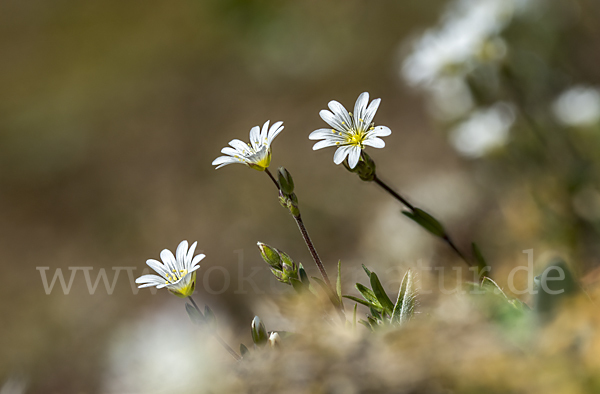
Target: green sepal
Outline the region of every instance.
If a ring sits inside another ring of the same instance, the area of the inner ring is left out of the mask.
[[[301,262],[299,265],[299,273],[301,282],[308,286],[309,284],[310,286],[310,281],[307,274],[305,269],[302,264]]]
[[[441,223],[436,219],[432,216],[426,212],[418,208],[415,208],[411,211],[402,211],[403,214],[408,217],[414,221],[422,227],[431,233],[439,237],[444,238],[446,234],[445,230]]]

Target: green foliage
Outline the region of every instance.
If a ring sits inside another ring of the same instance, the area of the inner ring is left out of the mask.
[[[414,208],[414,210],[410,211],[403,211],[402,213],[414,221],[422,227],[437,237],[444,238],[446,235],[445,229],[439,221],[432,216],[426,212],[418,208]]]

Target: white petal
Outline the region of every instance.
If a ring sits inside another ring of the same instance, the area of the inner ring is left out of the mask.
[[[163,265],[163,264],[156,260],[152,259],[148,259],[146,262],[147,265],[160,275],[166,278],[166,275],[169,274],[169,269]]]
[[[151,274],[147,274],[137,278],[134,283],[146,283],[150,285],[160,284],[165,282],[165,279],[159,276]]]
[[[316,143],[315,144],[312,149],[314,150],[318,150],[324,148],[332,146],[336,146],[338,145],[335,140],[329,139],[325,139],[327,140],[323,140]]]
[[[328,139],[337,135],[337,132],[334,132],[333,129],[329,128],[321,128],[323,129],[318,129],[314,131],[309,135],[309,139],[312,140],[318,140],[327,138]]]
[[[276,122],[270,129],[267,138],[267,143],[266,141],[267,146],[270,146],[275,137],[284,129],[283,122],[279,121],[281,122]]]
[[[197,242],[194,242],[190,247],[188,252],[187,253],[186,258],[186,262],[190,262],[192,260],[195,250],[197,246]]]
[[[336,130],[343,131],[347,130],[347,126],[346,128],[342,123],[343,120],[337,117],[331,112],[327,110],[321,110],[319,114],[323,120]]]
[[[346,157],[350,151],[352,147],[350,146],[342,146],[337,149],[334,155],[334,159],[333,159],[335,164],[338,165],[343,162]]]
[[[166,268],[167,268],[170,274],[173,270],[177,270],[176,262],[175,257],[171,251],[167,249],[163,249],[160,254],[161,259],[163,262]]]
[[[385,146],[385,142],[381,139],[377,137],[370,137],[372,138],[368,138],[363,141],[363,144],[369,146],[376,148],[384,148]]]
[[[250,141],[254,149],[257,149],[260,144],[260,130],[259,126],[254,126],[250,131]]]
[[[176,257],[177,265],[179,269],[184,269],[185,262],[188,249],[188,244],[187,240],[183,240],[178,246],[176,250]]]
[[[196,265],[202,260],[206,257],[205,256],[204,254],[200,254],[198,255],[197,255],[192,259],[190,264],[190,268],[192,268]],[[189,269],[188,270],[189,272]]]
[[[260,135],[261,144],[267,138],[269,127],[270,120],[267,120],[263,125]]]
[[[334,115],[340,119],[345,122],[344,125],[345,126],[344,130],[348,130],[352,125],[352,121],[348,112],[344,106],[340,103],[334,100],[333,100],[328,103],[329,107],[334,114]]]
[[[226,166],[230,164],[242,164],[247,165],[245,161],[239,161],[236,159],[231,158],[230,161],[224,162],[218,165],[215,169],[218,169],[222,167]],[[214,161],[213,164],[215,164]]]
[[[374,137],[383,137],[391,135],[391,129],[385,126],[376,126],[374,129],[369,131],[368,134],[369,137],[373,136]]]
[[[364,122],[367,126],[368,127],[371,123],[380,104],[381,100],[382,99],[378,98],[372,101],[367,108],[364,115]]]
[[[364,120],[364,116],[368,102],[369,98],[369,93],[367,92],[363,92],[358,98],[355,104],[354,112],[354,116],[355,124],[358,124],[360,118]]]
[[[361,151],[360,147],[356,146],[352,146],[350,150],[348,160],[348,164],[352,170],[355,166],[356,166],[360,158]]]
[[[217,158],[212,162],[212,165],[224,165],[233,163],[238,162],[238,160],[232,157],[228,156],[221,156]]]
[[[249,146],[245,143],[242,141],[238,139],[235,139],[231,141],[228,144],[239,151],[243,153],[245,152],[249,152],[250,150]]]
[[[221,153],[231,156],[238,156],[243,155],[243,153],[231,147],[224,147],[221,151]]]

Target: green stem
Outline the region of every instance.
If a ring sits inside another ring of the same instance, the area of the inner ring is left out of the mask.
[[[216,331],[211,331],[211,333],[224,349],[237,361],[238,361],[242,359],[242,357],[235,352],[219,335]],[[199,314],[203,316],[203,314],[200,310],[193,298],[189,295],[188,297],[192,304]]]
[[[411,212],[415,213],[415,206],[410,203],[403,197],[395,191],[384,182],[375,175],[374,174],[373,181],[383,189],[408,208]],[[447,234],[440,238],[442,238],[447,245],[449,245],[454,252],[470,267],[474,265],[468,261],[462,253]]]

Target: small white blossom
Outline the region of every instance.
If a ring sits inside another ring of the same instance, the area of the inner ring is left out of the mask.
[[[320,111],[321,118],[333,128],[315,130],[308,137],[312,140],[322,140],[313,145],[313,150],[334,146],[338,147],[334,155],[334,162],[338,165],[348,157],[348,164],[350,168],[354,168],[360,159],[361,151],[367,146],[378,148],[384,148],[385,142],[379,137],[390,136],[391,130],[385,126],[374,126],[373,119],[382,99],[375,99],[367,106],[369,99],[369,94],[365,91],[358,98],[355,104],[354,113],[348,112],[344,106],[336,101],[330,101],[328,105],[331,111],[325,110]]]
[[[229,164],[237,163],[244,164],[259,171],[263,171],[269,167],[271,159],[271,151],[270,146],[274,138],[282,131],[284,127],[281,121],[275,123],[269,128],[269,121],[266,121],[261,129],[258,125],[254,127],[250,130],[250,143],[245,143],[237,138],[229,142],[230,147],[225,147],[220,151],[226,156],[221,156],[215,159],[211,164],[217,166],[216,169],[220,168]]]
[[[600,121],[600,90],[596,88],[584,86],[575,86],[564,92],[555,100],[552,108],[555,116],[561,123],[567,126],[579,127],[592,126]]]
[[[457,151],[465,157],[476,158],[483,156],[493,150],[506,144],[509,137],[509,131],[515,120],[515,111],[513,106],[508,103],[500,102],[488,108],[479,110],[472,113],[468,119],[454,128],[450,134],[450,141]]]
[[[161,262],[149,258],[146,263],[160,275],[144,275],[136,279],[139,288],[155,286],[159,289],[165,287],[171,292],[176,295],[183,298],[190,296],[193,292],[195,288],[196,270],[201,267],[197,264],[206,256],[203,254],[193,255],[197,245],[195,241],[188,250],[188,242],[184,240],[178,245],[175,257],[169,249],[164,249],[160,254]]]

